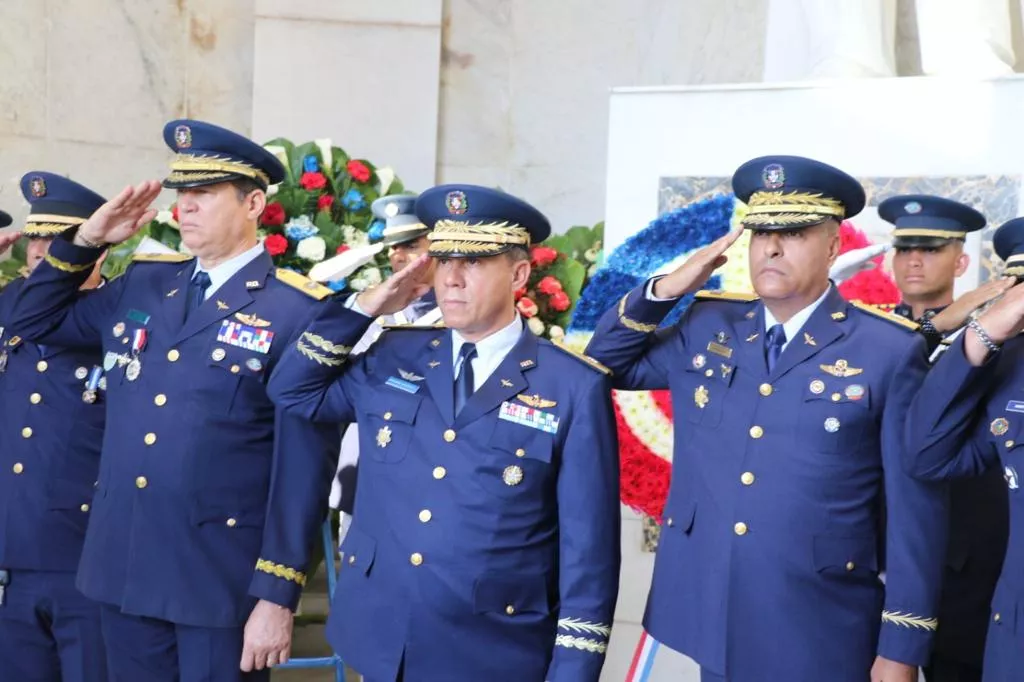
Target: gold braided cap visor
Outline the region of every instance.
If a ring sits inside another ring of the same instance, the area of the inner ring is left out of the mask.
[[[528,231],[517,224],[505,222],[497,223],[471,223],[446,219],[437,221],[433,229],[427,236],[431,243],[428,252],[431,256],[446,255],[457,255],[478,256],[495,255],[503,252],[514,246],[529,248],[531,240]]]

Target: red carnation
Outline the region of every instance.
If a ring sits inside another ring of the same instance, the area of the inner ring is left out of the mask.
[[[267,204],[261,218],[261,223],[266,226],[279,226],[284,224],[286,217],[286,213],[283,207],[277,202]]]
[[[360,183],[366,183],[371,178],[371,171],[363,162],[356,160],[350,160],[347,165],[347,170],[353,179]]]
[[[548,247],[539,246],[531,248],[531,262],[534,267],[540,268],[546,267],[554,262],[558,258],[558,253],[555,249]]]
[[[304,172],[300,179],[300,185],[308,191],[323,189],[327,183],[327,178],[320,172]]]
[[[177,205],[173,204],[171,207],[171,212],[172,218],[175,222],[179,222],[179,213]]]
[[[518,301],[524,296],[525,296],[527,292],[527,288],[525,286],[520,288],[515,291],[515,300]]]
[[[559,291],[550,296],[549,304],[552,309],[558,312],[563,312],[569,309],[571,302],[567,294],[563,291]]]
[[[337,247],[336,251],[336,255],[338,255],[350,250],[350,246],[346,244],[342,244]]]
[[[334,198],[330,195],[324,195],[320,196],[317,202],[317,211],[329,211],[332,206]]]
[[[267,236],[264,242],[264,246],[267,253],[273,257],[283,254],[288,250],[288,240],[283,236],[279,234],[272,234]]]
[[[534,317],[538,312],[538,306],[531,298],[524,296],[518,301],[516,305],[520,313],[527,319]]]
[[[564,290],[560,282],[556,277],[549,275],[540,280],[537,286],[538,291],[546,295],[550,296],[562,291]]]

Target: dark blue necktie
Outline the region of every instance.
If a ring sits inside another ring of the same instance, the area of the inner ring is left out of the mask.
[[[776,324],[768,330],[765,339],[765,349],[767,365],[769,373],[772,372],[782,352],[783,347],[786,342],[786,337],[784,328],[782,324]]]
[[[212,281],[208,273],[204,271],[197,271],[194,275],[190,283],[190,291],[189,289],[190,301],[189,312],[193,311],[202,305],[205,299],[205,294]]]
[[[471,361],[477,355],[475,344],[466,342],[462,345],[459,351],[460,365],[460,370],[455,381],[455,414],[458,415],[474,391],[474,375]]]

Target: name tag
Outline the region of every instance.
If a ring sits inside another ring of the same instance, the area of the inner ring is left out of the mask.
[[[217,341],[229,345],[264,354],[269,352],[274,335],[272,331],[265,329],[258,329],[251,326],[228,320],[224,320],[218,333]]]
[[[502,403],[499,414],[500,419],[543,431],[552,434],[557,433],[560,421],[557,415],[524,405],[507,401]]]

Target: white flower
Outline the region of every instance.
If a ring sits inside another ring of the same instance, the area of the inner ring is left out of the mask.
[[[158,212],[155,218],[156,222],[164,223],[176,227],[178,226],[178,222],[174,220],[172,211],[165,209]]]
[[[366,268],[360,273],[360,277],[366,280],[369,286],[376,286],[382,282],[382,275],[379,269],[371,266]]]
[[[319,262],[325,259],[326,251],[326,244],[323,238],[317,236],[313,236],[302,240],[297,245],[296,252],[299,257],[313,262]]]
[[[316,139],[314,142],[320,151],[322,159],[322,163],[323,167],[326,171],[326,175],[331,176],[332,162],[333,158],[331,148],[332,144],[330,138]]]
[[[377,177],[381,185],[379,193],[382,196],[386,195],[395,177],[395,171],[389,166],[384,167],[378,167],[376,170]]]
[[[265,145],[264,148],[278,159],[284,167],[286,171],[289,170],[289,165],[288,156],[286,150],[283,146],[275,145]]]
[[[556,325],[552,325],[549,329],[549,337],[553,340],[560,339],[565,336],[565,332],[560,326]]]
[[[365,246],[369,244],[369,240],[367,234],[350,225],[345,225],[341,227],[344,238],[344,243],[348,245],[352,248],[356,248],[361,246]]]
[[[538,336],[542,335],[545,329],[545,325],[540,319],[536,317],[532,317],[527,320],[527,325],[531,332]]]
[[[266,196],[269,197],[274,196],[278,192],[279,188],[279,184],[269,185],[266,192]]]
[[[361,277],[357,277],[349,280],[348,285],[352,290],[360,292],[366,290],[369,285],[365,279]]]

